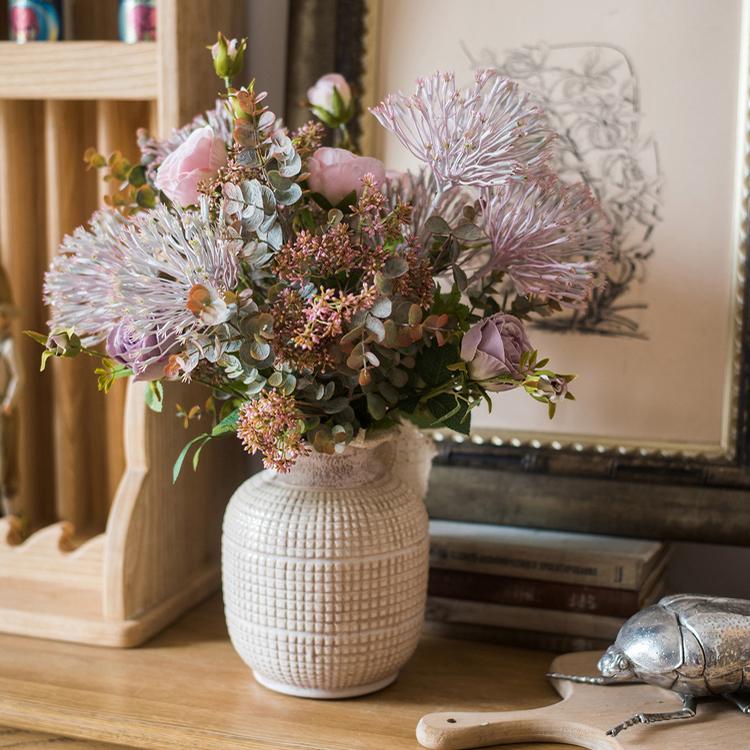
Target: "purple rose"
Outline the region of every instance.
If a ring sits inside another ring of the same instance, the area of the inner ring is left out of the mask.
[[[309,173],[308,183],[311,190],[324,196],[332,205],[336,205],[352,191],[359,195],[362,188],[362,178],[367,174],[372,174],[376,185],[381,186],[385,179],[385,168],[382,162],[374,158],[357,156],[346,149],[323,147],[316,150],[307,162],[307,169]]]
[[[516,380],[523,381],[525,374],[520,365],[520,359],[523,353],[533,349],[521,321],[512,315],[502,313],[498,313],[476,323],[464,336],[462,340],[460,356],[467,364],[467,369],[473,380],[480,381],[487,390],[497,392],[512,389],[516,385],[509,383],[486,383],[497,376],[510,375]]]
[[[131,322],[122,322],[110,330],[106,343],[106,350],[109,357],[131,369],[135,375],[135,380],[155,380],[164,376],[170,353],[171,344],[167,342],[160,342],[156,334],[152,332],[144,336],[136,330]]]

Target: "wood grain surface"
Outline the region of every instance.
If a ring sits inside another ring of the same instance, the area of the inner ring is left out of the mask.
[[[122,651],[11,636],[0,636],[0,725],[156,750],[414,750],[420,747],[414,734],[420,717],[432,711],[521,710],[557,702],[558,697],[544,676],[552,654],[426,636],[394,685],[374,695],[342,701],[312,701],[274,694],[254,682],[250,672],[235,653],[227,637],[220,599],[215,597],[183,617],[179,622],[139,649]],[[562,745],[540,744],[539,750],[562,750]]]
[[[62,750],[123,750],[124,746],[120,745],[116,746],[111,744],[94,741],[78,740],[73,738],[43,733],[20,730],[7,727],[0,727],[0,750],[50,750],[58,747]]]
[[[691,719],[665,721],[646,726],[637,724],[610,738],[605,732],[641,713],[673,712],[682,708],[682,700],[676,693],[657,687],[643,684],[602,686],[580,684],[554,679],[555,687],[563,700],[551,705],[524,711],[467,712],[455,711],[429,714],[421,719],[417,732],[420,741],[431,750],[462,750],[470,748],[496,746],[498,742],[507,747],[516,742],[558,741],[592,750],[705,750],[721,748],[741,750],[749,746],[750,718],[721,698],[699,699],[696,716]],[[550,669],[565,674],[596,675],[597,652],[579,652],[556,657]]]
[[[11,42],[0,42],[0,99],[86,100],[113,99],[154,99],[158,96],[157,45],[154,41],[131,44],[109,41],[72,41],[63,43],[55,42],[36,42],[32,44],[18,44]]]

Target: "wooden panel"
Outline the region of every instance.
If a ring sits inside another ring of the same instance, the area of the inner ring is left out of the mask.
[[[102,41],[98,42],[39,42],[31,44],[0,43],[0,98],[78,100],[118,99],[135,100],[151,99],[157,97],[157,49],[155,41],[132,44]]]
[[[49,373],[39,373],[40,346],[20,333],[26,329],[45,331],[47,318],[41,298],[42,279],[47,263],[44,208],[45,204],[43,127],[44,117],[43,104],[36,102],[0,101],[0,247],[3,262],[8,273],[19,314],[15,331],[20,363],[24,376],[18,404],[20,487],[16,510],[33,530],[55,520],[51,406],[52,383]]]
[[[177,402],[186,407],[205,401],[206,393],[202,387],[170,383],[166,389],[163,415],[155,414],[144,407],[145,383],[130,382],[126,409],[126,444],[127,468],[109,517],[105,550],[104,580],[105,588],[104,610],[106,617],[120,619],[132,618],[174,595],[190,582],[208,577],[212,582],[200,592],[204,596],[218,585],[220,529],[223,510],[233,491],[250,472],[250,458],[242,451],[239,441],[230,436],[207,446],[197,473],[187,464],[177,483],[172,484],[172,466],[184,444],[197,433],[205,430],[207,426],[199,423],[186,432],[175,417]]]
[[[162,135],[190,121],[198,113],[212,107],[216,97],[223,89],[223,85],[215,75],[206,46],[215,43],[217,31],[221,31],[227,36],[241,37],[246,34],[246,4],[225,0],[159,0],[158,7],[159,61],[159,117]]]
[[[73,38],[77,40],[118,40],[118,0],[76,0],[72,4],[72,26]]]
[[[54,400],[56,501],[58,518],[73,523],[78,531],[89,528],[101,532],[106,522],[108,503],[101,500],[106,494],[106,441],[102,439],[106,428],[104,395],[98,392],[91,360],[85,356],[74,360],[57,360],[52,363]],[[81,156],[86,147],[95,142],[95,111],[93,103],[48,101],[45,106],[45,129],[47,196],[47,239],[50,258],[54,256],[64,235],[87,221],[98,200],[95,173],[84,171]]]
[[[97,103],[97,149],[107,157],[114,151],[119,151],[132,162],[136,162],[140,157],[136,142],[135,132],[139,127],[149,127],[151,108],[148,102],[102,101]],[[120,482],[125,468],[125,460],[123,440],[125,399],[127,384],[123,379],[115,383],[106,398],[106,431],[102,438],[106,439],[107,449],[106,467],[107,475],[106,495],[102,495],[101,500],[105,502],[108,508]],[[99,184],[100,204],[106,192],[112,192],[112,187],[101,178]]]
[[[394,685],[381,692],[354,700],[310,701],[272,693],[256,683],[228,640],[219,596],[189,614],[145,648],[132,651],[115,651],[0,635],[0,722],[12,726],[161,750],[416,750],[415,728],[422,714],[439,710],[516,710],[554,703],[559,699],[544,675],[552,657],[548,654],[448,639],[424,638]],[[544,744],[534,746],[534,750],[550,750],[561,746]]]

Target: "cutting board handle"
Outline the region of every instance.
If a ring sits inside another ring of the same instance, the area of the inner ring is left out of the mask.
[[[622,750],[620,743],[605,734],[602,730],[589,725],[565,720],[559,704],[537,709],[508,712],[446,712],[426,714],[417,725],[417,739],[423,746],[432,750],[464,750],[495,745],[530,742],[558,742],[576,745],[591,750]]]

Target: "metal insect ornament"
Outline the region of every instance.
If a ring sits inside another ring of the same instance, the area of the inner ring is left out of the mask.
[[[675,711],[659,713],[639,713],[610,729],[606,734],[613,736],[634,725],[677,719],[689,719],[696,715],[696,697],[716,695],[725,698],[746,714],[750,714],[750,601],[746,600],[682,594],[669,596],[635,614],[621,628],[613,645],[608,648],[597,665],[602,676],[590,677],[550,673],[548,677],[588,684],[603,685],[646,683],[659,686],[678,693],[682,698],[684,707]]]

